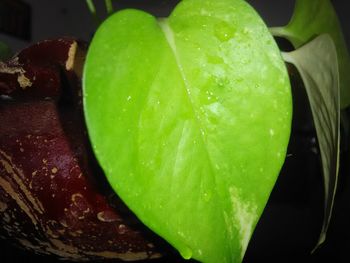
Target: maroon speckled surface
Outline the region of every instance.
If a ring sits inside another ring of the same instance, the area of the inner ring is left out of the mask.
[[[0,68],[0,121],[1,125],[0,132],[0,233],[3,238],[12,239],[17,245],[42,254],[52,254],[67,259],[80,259],[117,258],[129,260],[136,259],[157,258],[161,256],[155,243],[158,238],[150,233],[127,209],[113,193],[109,187],[104,176],[93,157],[88,140],[82,111],[79,69],[77,65],[67,70],[67,60],[72,59],[78,63],[78,49],[73,52],[73,57],[69,58],[70,48],[77,45],[77,41],[70,39],[59,39],[42,42],[22,51]],[[22,74],[30,85],[24,87],[20,85],[18,78]],[[11,72],[10,67],[18,69]]]

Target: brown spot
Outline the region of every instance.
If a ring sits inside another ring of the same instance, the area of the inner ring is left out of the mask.
[[[152,243],[147,243],[147,246],[150,248],[154,248],[154,244]]]
[[[70,212],[72,215],[80,220],[84,219],[86,215],[90,213],[91,212],[89,203],[86,201],[83,195],[79,193],[76,193],[71,196],[72,204],[70,204]]]
[[[8,207],[8,205],[7,204],[0,201],[0,212],[4,212]]]
[[[63,227],[67,228],[68,226],[67,221],[64,219],[60,220],[59,222]],[[66,212],[66,209],[65,210]]]
[[[68,53],[68,58],[66,62],[66,64],[65,66],[67,71],[69,71],[73,69],[74,67],[75,57],[77,49],[77,42],[73,42],[70,47]]]
[[[22,73],[17,77],[17,80],[21,88],[24,90],[27,88],[32,86],[32,82]]]
[[[123,224],[121,224],[119,225],[117,230],[119,234],[125,234],[127,230],[126,226]]]
[[[58,169],[55,167],[51,169],[51,172],[54,174],[58,172]]]
[[[82,235],[83,233],[83,231],[79,230],[73,232],[69,232],[70,235],[74,237],[78,237]]]
[[[83,198],[83,195],[79,193],[76,193],[72,195],[71,198],[72,202],[75,203],[76,203],[78,198]]]
[[[118,215],[111,211],[102,211],[97,214],[97,217],[100,221],[105,222],[114,222],[120,220],[120,217],[119,219]]]
[[[9,67],[7,64],[0,61],[0,71],[1,73],[12,74],[20,73],[23,74],[25,73],[25,70],[21,67],[17,66]],[[18,56],[17,59],[18,61]]]
[[[46,232],[50,237],[55,238],[59,238],[59,235],[55,234],[50,228],[48,225],[46,228]]]
[[[57,232],[62,235],[66,233],[64,232],[67,230],[63,229],[58,229]]]
[[[78,235],[74,232],[69,232],[69,236],[70,235],[74,237],[78,237]]]
[[[88,205],[83,195],[79,193],[76,193],[71,196],[71,199],[74,205],[78,207],[84,211],[86,211],[90,209],[86,206]]]

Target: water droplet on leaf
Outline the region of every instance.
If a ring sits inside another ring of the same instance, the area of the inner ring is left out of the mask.
[[[192,253],[193,254],[191,249],[185,246],[184,247],[180,249],[180,253],[183,258],[186,259],[190,259],[192,257]]]
[[[234,37],[235,31],[232,25],[228,25],[227,23],[221,22],[223,23],[219,23],[215,28],[215,35],[221,42],[225,42],[229,40]]]
[[[205,202],[209,202],[210,201],[212,196],[211,192],[205,192],[203,196],[203,198]]]

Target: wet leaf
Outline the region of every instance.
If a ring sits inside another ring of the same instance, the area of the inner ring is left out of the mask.
[[[84,106],[88,129],[95,153],[110,183],[116,192],[145,224],[179,250],[183,257],[208,262],[240,262],[284,161],[290,132],[292,106],[288,75],[279,50],[267,28],[255,11],[243,0],[185,0],[178,5],[169,18],[158,21],[147,13],[131,9],[118,12],[105,21],[97,31],[89,48],[84,71]]]

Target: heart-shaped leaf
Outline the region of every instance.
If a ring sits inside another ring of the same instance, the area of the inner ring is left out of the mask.
[[[296,0],[296,4],[294,13],[288,25],[281,27],[271,28],[271,32],[275,35],[285,37],[291,41],[296,48],[297,48],[313,39],[316,36],[327,32],[332,38],[336,47],[338,57],[340,80],[340,98],[341,108],[344,108],[350,105],[350,76],[349,72],[350,66],[350,56],[345,42],[337,15],[332,5],[330,0]]]
[[[95,153],[111,184],[117,193],[144,223],[178,249],[183,257],[208,262],[240,262],[256,224],[263,210],[284,161],[290,132],[292,106],[288,75],[279,50],[267,28],[255,11],[244,0],[184,0],[178,5],[169,18],[158,21],[151,15],[137,10],[124,10],[113,15],[102,24],[96,33],[89,48],[84,71],[84,106],[88,129]]]
[[[311,108],[314,121],[321,154],[325,192],[324,220],[320,236],[316,248],[324,242],[331,217],[337,183],[338,174],[339,158],[340,130],[340,102],[339,77],[336,48],[332,39],[327,33],[316,38],[309,43],[293,52],[283,54],[286,61],[295,65],[300,73],[305,85]]]

